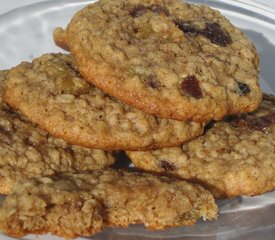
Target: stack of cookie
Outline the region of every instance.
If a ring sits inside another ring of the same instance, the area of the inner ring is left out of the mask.
[[[57,28],[54,32],[55,43],[64,49],[70,50],[71,54],[49,53],[35,59],[30,63],[24,62],[0,74],[0,150],[0,190],[2,194],[9,194],[0,210],[0,229],[9,235],[20,236],[30,233],[51,233],[66,237],[88,236],[100,231],[105,227],[124,226],[134,223],[142,223],[150,229],[163,229],[167,227],[191,225],[199,218],[216,219],[217,209],[214,199],[260,194],[275,189],[275,97],[266,94],[262,95],[259,85],[258,56],[252,42],[217,11],[205,6],[188,4],[178,0],[100,0],[77,12],[66,29]],[[146,171],[130,172],[108,168],[116,161],[113,152],[125,151],[135,166]]]

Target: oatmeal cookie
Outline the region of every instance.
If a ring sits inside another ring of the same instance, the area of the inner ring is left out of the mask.
[[[55,138],[39,128],[24,118],[20,113],[13,110],[2,101],[2,96],[8,71],[0,71],[0,194],[8,194],[15,183],[18,179],[29,178],[38,175],[50,175],[65,172],[70,172],[92,170],[103,168],[114,163],[114,158],[111,153],[105,152],[101,150],[94,149],[90,149],[78,146],[68,144],[63,140]]]
[[[254,111],[260,103],[262,96],[258,81],[259,75],[259,60],[254,44],[239,29],[235,27],[223,16],[217,11],[206,6],[189,4],[179,0],[101,0],[84,8],[75,15],[67,27],[65,40],[76,59],[78,67],[84,78],[100,88],[105,92],[130,105],[151,114],[166,118],[181,120],[191,119],[196,121],[219,120],[226,115]]]
[[[122,171],[118,170],[104,169],[85,174],[67,174],[56,176],[35,178],[19,182],[4,202],[0,210],[0,229],[7,234],[18,238],[30,233],[40,234],[49,232],[63,237],[72,238],[92,235],[106,227],[125,227],[131,224],[138,224],[142,223],[149,229],[164,229],[168,227],[191,225],[195,223],[198,218],[209,219],[215,219],[217,215],[217,207],[211,194],[200,186],[183,181],[175,178],[159,177],[149,174]]]
[[[203,135],[179,147],[173,148],[167,148],[153,151],[141,152],[126,152],[136,166],[143,169],[156,172],[163,172],[171,174],[200,183],[214,194],[213,195],[217,198],[231,197],[239,195],[257,195],[275,189],[275,96],[264,95],[264,98],[258,110],[252,113],[229,117],[223,121],[214,123]]]
[[[200,123],[187,121],[185,122],[158,118],[152,115],[146,114],[136,109],[132,108],[113,99],[83,79],[75,67],[74,59],[72,55],[60,54],[46,54],[30,63],[24,62],[11,70],[7,84],[7,88],[5,99],[11,106],[18,109],[32,121],[36,123],[53,135],[65,139],[68,143],[91,147],[105,149],[152,149],[167,146],[175,146],[202,133],[204,124]]]

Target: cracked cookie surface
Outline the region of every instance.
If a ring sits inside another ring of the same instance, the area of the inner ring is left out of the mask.
[[[173,174],[185,179],[192,180],[201,184],[207,189],[211,191],[216,198],[220,198],[231,197],[239,195],[258,195],[275,189],[275,97],[273,96],[264,94],[263,100],[259,108],[255,111],[251,113],[228,117],[223,121],[215,123],[206,130],[205,134],[179,147],[173,148],[166,148],[158,150],[143,152],[126,152],[135,165],[140,168],[151,171]]]
[[[219,120],[226,115],[254,111],[260,103],[262,96],[258,81],[259,73],[259,62],[257,53],[254,45],[244,34],[217,11],[206,6],[189,4],[179,0],[118,0],[114,1],[104,0],[99,1],[84,8],[77,13],[67,27],[66,34],[60,30],[59,39],[66,42],[76,59],[78,67],[84,78],[100,88],[105,92],[130,105],[149,113],[166,118],[171,118],[181,120],[191,119],[198,121]]]
[[[24,62],[11,70],[7,83],[5,99],[10,105],[19,110],[24,114],[32,121],[36,123],[53,135],[65,139],[68,143],[91,147],[114,150],[117,149],[153,149],[166,146],[175,146],[201,134],[203,131],[204,124],[189,121],[183,122],[174,120],[162,119],[142,112],[119,102],[113,99],[83,79],[75,67],[74,59],[72,55],[60,54],[46,54],[30,63]]]
[[[2,99],[7,76],[9,71],[0,71],[0,194],[8,194],[17,180],[24,178],[29,178],[38,175],[51,175],[63,172],[71,172],[93,170],[106,167],[114,163],[115,160],[111,153],[96,149],[91,149],[74,145],[70,145],[63,140],[52,137],[45,131],[40,129],[35,125],[29,121],[19,113],[10,108]]]
[[[79,236],[89,236],[107,227],[125,227],[131,224],[138,224],[142,223],[149,229],[163,229],[169,227],[191,225],[195,223],[198,218],[213,219],[217,218],[217,207],[211,194],[200,186],[177,179],[157,176],[144,173],[129,172],[118,170],[105,169],[93,171],[89,174],[67,174],[56,176],[35,178],[19,182],[15,187],[12,192],[5,200],[0,210],[0,229],[5,233],[12,236],[21,237],[30,233],[40,234],[49,232],[64,237],[73,238]]]

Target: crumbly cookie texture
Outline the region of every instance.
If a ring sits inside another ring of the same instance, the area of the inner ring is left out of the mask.
[[[216,122],[208,129],[204,135],[185,144],[180,147],[172,148],[167,148],[153,151],[141,152],[126,152],[136,166],[149,171],[170,173],[178,176],[182,178],[192,180],[201,184],[213,193],[216,198],[220,198],[231,197],[239,195],[257,195],[275,189],[275,96],[264,95],[264,99],[258,110],[252,113],[231,117],[221,122]]]
[[[157,116],[181,120],[192,119],[196,121],[219,120],[226,115],[254,111],[260,103],[262,96],[258,81],[259,71],[259,62],[257,53],[254,45],[244,34],[217,11],[206,6],[189,4],[179,0],[101,0],[84,8],[75,15],[67,27],[65,40],[76,59],[78,67],[84,78],[111,95],[130,105]]]
[[[2,98],[4,94],[5,90],[6,80],[10,71],[8,70],[0,70],[0,104],[4,106],[6,106],[4,100],[3,102],[3,98]]]
[[[15,183],[19,179],[32,177],[38,175],[51,175],[63,172],[70,172],[92,170],[103,168],[114,163],[115,160],[111,153],[96,149],[90,149],[74,145],[67,144],[64,140],[55,138],[39,128],[24,118],[20,113],[13,110],[3,102],[2,97],[7,76],[8,71],[0,71],[0,194],[8,194]]]
[[[117,170],[106,169],[95,171],[89,174],[67,174],[58,176],[35,178],[19,182],[14,188],[12,193],[5,200],[0,210],[0,229],[7,234],[18,238],[30,233],[52,233],[60,236],[72,238],[79,236],[89,236],[107,227],[121,226],[125,227],[131,224],[143,223],[149,229],[162,229],[174,226],[193,225],[198,218],[215,219],[217,215],[217,207],[211,194],[200,186],[183,181],[178,179],[156,176],[150,174],[121,171]]]
[[[188,121],[184,122],[175,120],[161,119],[138,110],[121,103],[111,98],[95,87],[84,80],[75,67],[74,59],[72,55],[60,54],[46,54],[30,63],[24,62],[11,70],[7,84],[5,99],[10,105],[19,110],[31,120],[39,125],[53,135],[65,139],[67,142],[88,147],[93,147],[103,149],[129,149],[133,150],[142,149],[151,149],[168,146],[175,146],[192,138],[202,134],[204,125],[203,123],[192,122]]]

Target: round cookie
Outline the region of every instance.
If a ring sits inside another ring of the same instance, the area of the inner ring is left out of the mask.
[[[84,80],[75,67],[74,59],[72,55],[59,54],[46,54],[30,63],[24,62],[11,70],[7,84],[5,99],[10,105],[19,110],[24,114],[32,121],[36,123],[53,135],[64,139],[70,143],[90,147],[115,150],[118,149],[152,149],[167,146],[176,146],[183,142],[202,134],[204,125],[205,124],[188,121],[184,122],[173,120],[161,119],[145,113],[114,100],[95,87]]]
[[[114,163],[115,160],[111,153],[105,152],[101,150],[84,148],[79,146],[71,145],[67,144],[64,140],[55,138],[39,128],[24,118],[20,113],[13,110],[4,103],[2,99],[2,95],[4,91],[5,81],[8,71],[0,71],[0,194],[8,194],[17,180],[24,178],[28,178],[39,175],[51,175],[66,172],[71,172],[93,170],[103,168]]]
[[[0,229],[6,234],[16,237],[20,237],[32,233],[38,234],[51,233],[67,238],[75,238],[79,236],[90,236],[108,227],[126,227],[130,224],[143,224],[148,228],[158,230],[170,227],[193,225],[198,218],[209,219],[215,219],[217,215],[217,208],[213,196],[199,185],[192,184],[175,178],[162,177],[144,173],[129,172],[117,170],[106,169],[94,171],[89,174],[65,174],[57,176],[35,178],[18,182],[12,192],[5,200],[0,210]]]
[[[244,34],[217,11],[206,6],[189,4],[179,0],[100,0],[77,12],[67,27],[65,40],[76,59],[78,67],[84,78],[110,95],[132,106],[151,114],[166,118],[182,120],[191,119],[197,121],[219,120],[226,115],[254,111],[260,103],[262,94],[258,83],[259,71],[259,62],[257,53],[254,45]]]
[[[250,114],[244,114],[229,118],[221,122],[216,122],[207,130],[205,134],[179,147],[173,148],[167,148],[153,151],[141,152],[127,152],[127,154],[136,166],[149,171],[169,173],[201,184],[213,193],[216,198],[222,198],[231,197],[239,195],[257,195],[275,189],[275,96],[264,95],[264,98],[258,110]]]

